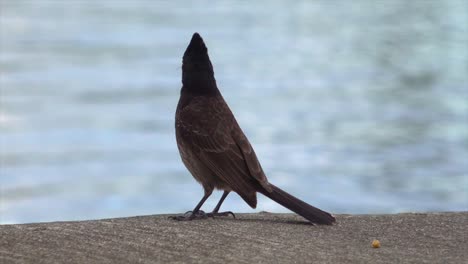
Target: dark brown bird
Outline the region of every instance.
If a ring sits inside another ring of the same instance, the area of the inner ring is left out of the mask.
[[[252,208],[256,208],[257,200],[256,193],[259,192],[305,218],[311,222],[319,224],[332,224],[335,220],[333,216],[300,200],[269,183],[252,147],[217,87],[213,70],[204,41],[199,34],[195,33],[183,56],[181,96],[176,110],[176,138],[182,161],[196,180],[203,186],[205,194],[194,210],[182,216],[172,217],[178,220],[190,220],[197,218],[232,214],[232,212],[219,212],[220,207],[227,195],[232,191],[240,195]],[[215,188],[224,191],[223,195],[213,212],[205,214],[200,208]]]

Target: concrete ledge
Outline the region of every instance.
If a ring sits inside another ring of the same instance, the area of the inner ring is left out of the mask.
[[[0,263],[195,263],[377,263],[468,263],[468,211],[458,213],[401,214],[391,215],[337,215],[337,223],[333,226],[312,226],[303,221],[301,217],[290,214],[274,214],[266,213],[237,215],[237,219],[223,218],[199,220],[188,222],[176,222],[163,215],[75,222],[61,222],[0,226]],[[372,248],[371,244],[374,238],[381,241],[381,248]]]

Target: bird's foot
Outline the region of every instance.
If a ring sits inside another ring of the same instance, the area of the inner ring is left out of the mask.
[[[189,221],[197,219],[204,219],[208,217],[208,214],[201,210],[198,211],[194,213],[192,212],[194,211],[188,211],[183,215],[174,216],[170,216],[169,219],[180,221]]]
[[[235,214],[234,213],[230,211],[225,211],[227,212],[215,212],[207,213],[206,215],[207,217],[211,217],[213,218],[219,216],[227,216],[232,215],[234,219],[235,218],[236,218]]]

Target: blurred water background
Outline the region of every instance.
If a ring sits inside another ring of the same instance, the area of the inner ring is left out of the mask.
[[[468,57],[467,6],[465,1],[207,1],[194,3],[181,1],[30,1],[0,0],[0,223],[18,223],[44,221],[88,219],[162,213],[179,213],[192,209],[202,196],[202,189],[185,168],[180,160],[174,137],[174,114],[181,85],[181,57],[194,31],[200,32],[208,46],[218,85],[257,152],[270,181],[314,205],[335,213],[389,213],[413,211],[439,211],[468,210]],[[254,212],[236,194],[229,196],[222,208],[238,212]],[[283,208],[260,195],[257,211],[287,212]],[[221,193],[216,193],[203,207],[209,211],[215,205]]]

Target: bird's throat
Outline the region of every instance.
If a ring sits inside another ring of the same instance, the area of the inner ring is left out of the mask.
[[[216,81],[213,74],[203,73],[188,73],[184,72],[182,82],[183,84],[181,92],[184,93],[191,94],[195,96],[203,95],[208,96],[215,96],[220,94],[220,92],[216,85]]]

